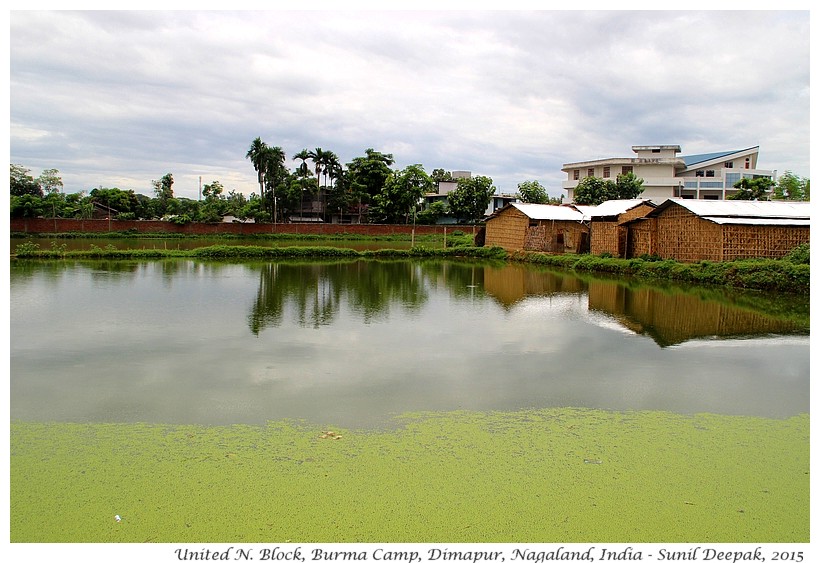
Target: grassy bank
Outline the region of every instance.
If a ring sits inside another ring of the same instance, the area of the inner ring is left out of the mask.
[[[611,412],[577,409],[549,409],[508,413],[452,413],[408,416],[399,429],[367,432],[334,428],[337,440],[325,429],[297,423],[219,427],[116,424],[11,423],[11,542],[737,542],[807,542],[809,538],[809,415],[782,420],[712,415],[685,416],[655,412]]]
[[[798,263],[788,259],[752,259],[723,262],[702,261],[694,263],[684,263],[671,260],[641,259],[642,258],[626,259],[574,254],[554,255],[530,252],[518,252],[509,256],[513,260],[570,269],[580,272],[595,272],[653,280],[669,280],[690,283],[716,285],[758,290],[788,292],[808,295],[810,284],[810,264]]]
[[[776,291],[808,295],[810,284],[810,265],[796,260],[742,260],[730,262],[711,262],[683,263],[670,260],[645,259],[639,258],[625,259],[573,254],[554,255],[532,252],[509,253],[497,247],[473,247],[465,244],[432,249],[421,244],[410,249],[358,250],[328,246],[291,246],[275,247],[216,245],[189,250],[157,249],[137,249],[119,250],[110,245],[104,247],[92,246],[91,250],[66,251],[53,243],[51,250],[42,250],[37,243],[25,243],[17,247],[16,258],[62,259],[151,259],[174,258],[217,259],[351,258],[407,258],[424,257],[505,259],[569,269],[579,272],[595,272],[653,280],[667,280],[769,291]]]

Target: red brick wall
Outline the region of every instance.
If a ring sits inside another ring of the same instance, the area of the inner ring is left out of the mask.
[[[82,220],[78,219],[39,219],[11,218],[10,223],[10,232],[37,233],[66,233],[71,232],[98,233],[134,230],[141,233],[173,233],[199,235],[214,235],[221,234],[250,235],[279,233],[296,234],[355,234],[372,236],[396,234],[410,234],[414,227],[410,225],[342,224],[304,224],[282,223],[274,225],[269,223],[250,224],[246,223],[190,223],[186,225],[178,225],[165,221],[127,221],[99,219]],[[471,231],[471,226],[416,225],[415,234],[442,234],[445,228],[450,232],[456,230]]]

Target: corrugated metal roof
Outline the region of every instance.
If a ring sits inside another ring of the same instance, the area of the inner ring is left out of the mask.
[[[643,203],[651,203],[651,200],[638,198],[639,199],[615,200],[610,200],[603,202],[597,206],[590,207],[588,211],[584,211],[585,215],[593,217],[608,216],[617,216],[638,206]]]
[[[703,219],[718,224],[770,226],[810,226],[810,219],[794,218],[790,219],[782,218],[758,218],[736,217],[703,217]]]
[[[566,206],[526,203],[520,203],[516,202],[510,204],[532,219],[539,220],[583,221],[585,218],[584,214],[571,207]]]
[[[726,151],[696,155],[680,156],[679,158],[683,159],[684,162],[687,167],[703,162],[727,156],[742,151],[736,150]]]
[[[727,200],[676,199],[668,199],[661,207],[666,207],[668,202],[674,202],[702,217],[794,218],[808,219],[810,215],[810,202],[762,201]]]

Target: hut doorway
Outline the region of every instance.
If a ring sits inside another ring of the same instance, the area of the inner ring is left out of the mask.
[[[579,249],[579,253],[590,253],[590,238],[588,232],[582,231],[580,234]]]

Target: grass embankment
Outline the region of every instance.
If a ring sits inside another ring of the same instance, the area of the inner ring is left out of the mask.
[[[625,259],[573,254],[555,255],[530,252],[520,252],[511,254],[510,259],[526,262],[570,269],[580,272],[596,272],[624,276],[629,276],[649,280],[669,280],[699,284],[708,284],[760,290],[808,294],[810,285],[810,267],[808,263],[797,263],[787,258],[781,259],[749,259],[726,262],[701,261],[694,263],[684,263],[671,260],[645,259],[639,258]]]
[[[665,280],[802,294],[808,294],[810,285],[810,267],[808,263],[808,249],[799,247],[792,255],[783,259],[753,259],[724,262],[703,261],[695,263],[687,263],[649,258],[622,259],[598,256],[569,254],[555,255],[533,252],[521,252],[509,253],[497,247],[474,247],[455,239],[459,244],[445,248],[432,248],[421,245],[408,249],[359,250],[327,246],[285,246],[275,247],[216,245],[188,250],[158,249],[135,249],[119,250],[110,245],[83,250],[68,251],[53,243],[51,250],[41,250],[36,242],[18,245],[16,257],[50,259],[60,258],[83,259],[152,259],[175,258],[212,259],[358,258],[410,258],[423,257],[504,259],[538,264],[584,272],[595,272],[653,280]]]
[[[127,424],[11,423],[10,510],[11,542],[722,542],[809,542],[809,415],[780,420],[718,415],[685,416],[656,412],[612,412],[578,409],[550,409],[510,413],[447,413],[406,417],[399,429],[379,431],[334,430],[342,438],[325,437],[327,429],[296,423],[218,427]]]

